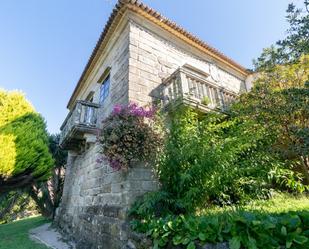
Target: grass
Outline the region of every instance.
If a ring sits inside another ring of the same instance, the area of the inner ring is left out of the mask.
[[[48,247],[33,241],[29,238],[29,230],[33,228],[37,227],[47,222],[46,218],[40,217],[33,217],[6,224],[0,225],[0,249],[47,249]]]
[[[241,206],[215,207],[209,208],[198,212],[198,215],[206,215],[208,214],[213,215],[225,213],[230,212],[245,211],[254,213],[265,214],[277,214],[284,213],[292,211],[302,211],[309,210],[309,196],[304,194],[305,195],[294,195],[290,194],[276,193],[272,199],[266,200],[255,200],[250,203],[246,205]]]

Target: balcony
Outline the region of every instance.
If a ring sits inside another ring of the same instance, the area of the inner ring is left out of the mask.
[[[86,140],[87,136],[90,137],[96,135],[98,130],[97,123],[97,117],[99,105],[94,103],[83,101],[77,101],[74,107],[70,112],[66,118],[60,129],[61,130],[60,139],[60,146],[65,149],[69,150],[73,150],[77,149],[81,146],[82,142]]]
[[[168,108],[173,103],[174,105],[183,104],[191,106],[195,108],[202,112],[214,111],[218,111],[225,112],[229,106],[232,101],[237,97],[237,94],[233,92],[213,84],[206,79],[210,76],[208,74],[202,71],[193,68],[189,66],[184,66],[175,71],[174,73],[163,82],[163,86],[161,94],[163,101],[163,107]]]

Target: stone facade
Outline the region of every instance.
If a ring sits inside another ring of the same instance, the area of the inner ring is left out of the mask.
[[[137,164],[133,169],[128,172],[116,172],[105,162],[98,162],[97,159],[101,158],[99,143],[93,143],[88,145],[86,149],[77,152],[73,151],[69,151],[63,195],[61,204],[57,211],[55,222],[64,232],[77,242],[78,248],[121,248],[128,240],[128,225],[126,213],[130,205],[139,196],[146,192],[154,190],[158,188],[158,183],[155,179],[151,169]],[[102,128],[102,120],[107,117],[115,104],[125,104],[129,102],[128,93],[129,41],[129,25],[127,23],[120,26],[117,34],[115,34],[111,43],[108,47],[107,53],[102,53],[98,63],[91,74],[86,81],[79,97],[80,100],[85,100],[90,93],[93,93],[94,102],[98,104],[99,100],[100,84],[97,82],[107,67],[111,67],[110,72],[110,93],[107,98],[99,109],[97,124],[99,128]]]
[[[151,102],[158,97],[158,91],[162,81],[174,72],[178,68],[186,64],[191,65],[204,72],[210,75],[207,80],[212,83],[237,93],[247,90],[246,77],[237,73],[231,69],[219,64],[211,58],[202,54],[190,46],[178,40],[170,34],[148,21],[148,22],[137,15],[132,13],[130,16],[129,49],[129,99],[137,102],[143,105]]]
[[[62,228],[67,235],[76,242],[78,248],[122,248],[129,241],[127,214],[128,209],[134,200],[143,193],[157,189],[158,183],[154,178],[151,169],[138,164],[128,172],[118,171],[113,171],[111,167],[105,162],[101,163],[96,162],[96,158],[100,158],[99,145],[93,145],[83,153],[79,155],[73,152],[69,152],[66,174],[61,206],[58,210],[55,222]]]
[[[97,60],[79,87],[75,100],[87,100],[89,95],[93,93],[93,101],[99,103],[100,87],[99,79],[110,66],[110,92],[106,100],[101,105],[98,113],[97,127],[102,129],[102,120],[108,116],[115,104],[126,104],[132,101],[144,105],[160,98],[159,93],[163,80],[184,64],[189,64],[208,75],[207,81],[237,93],[247,90],[246,75],[200,51],[196,48],[180,39],[134,11],[128,10],[121,12],[121,17],[105,45],[103,50],[96,52]],[[139,163],[127,172],[115,171],[105,162],[97,162],[101,156],[99,142],[93,142],[85,145],[83,150],[75,151],[69,151],[63,195],[61,204],[57,211],[55,222],[64,232],[77,242],[77,246],[82,249],[93,248],[115,249],[122,248],[135,248],[132,241],[136,241],[129,228],[127,216],[127,212],[131,204],[140,196],[149,191],[156,190],[159,185],[151,169]]]

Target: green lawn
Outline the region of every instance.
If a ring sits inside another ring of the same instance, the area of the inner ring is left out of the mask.
[[[276,193],[272,199],[266,200],[255,200],[248,204],[244,206],[237,206],[221,208],[219,207],[214,207],[203,210],[197,213],[198,215],[202,214],[217,214],[238,211],[246,211],[254,213],[265,214],[276,214],[283,213],[291,211],[298,211],[309,210],[309,196],[304,194],[296,196],[289,194],[284,194]]]
[[[29,218],[14,222],[7,224],[0,225],[0,249],[45,249],[49,248],[33,241],[29,237],[29,230],[33,228],[37,227],[47,222],[46,218],[40,217],[32,217],[34,218]]]

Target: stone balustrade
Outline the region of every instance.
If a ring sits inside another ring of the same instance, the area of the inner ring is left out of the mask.
[[[207,80],[209,75],[205,72],[199,71],[194,70],[189,67],[184,66],[179,68],[170,76],[164,80],[161,94],[163,103],[163,107],[168,107],[172,103],[180,103],[187,104],[193,106],[198,106],[200,110],[205,111],[213,110],[226,111],[231,102],[236,98],[237,94],[224,88],[214,84]]]
[[[85,135],[90,134],[96,134],[98,129],[97,128],[97,120],[99,105],[91,102],[81,101],[77,101],[75,105],[66,118],[60,129],[61,130],[60,139],[60,146],[65,149],[72,149],[77,148],[81,140],[85,140]]]

